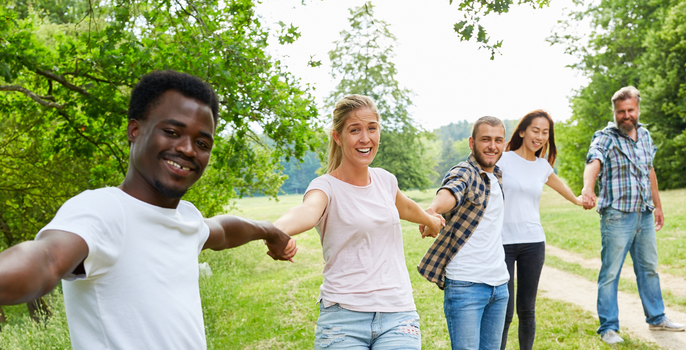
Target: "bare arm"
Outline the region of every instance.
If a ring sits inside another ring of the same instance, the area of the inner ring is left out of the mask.
[[[399,213],[399,217],[404,220],[419,224],[420,224],[420,232],[422,233],[422,237],[428,237],[426,236],[436,237],[437,235],[445,224],[445,219],[438,214],[431,215],[424,211],[418,204],[407,197],[398,189],[396,196],[395,205]]]
[[[653,201],[655,208],[653,212],[655,221],[655,230],[658,231],[663,227],[664,223],[664,215],[662,209],[661,201],[659,196],[658,185],[656,175],[654,168],[651,168],[650,178],[651,182],[651,189]]]
[[[560,194],[566,199],[574,204],[579,206],[583,206],[582,196],[576,197],[572,191],[555,173],[550,175],[546,184]]]
[[[432,213],[442,214],[447,212],[454,208],[457,204],[457,201],[455,197],[452,192],[446,189],[442,189],[438,191],[436,196],[427,210],[427,212]]]
[[[75,270],[84,260],[88,254],[88,247],[85,241],[77,235],[69,232],[53,230],[49,230],[42,233],[38,240],[24,242],[7,249],[0,254],[0,305],[9,305],[18,304],[34,300],[50,292],[64,276]]]
[[[584,172],[584,186],[582,190],[582,197],[584,209],[589,209],[593,208],[596,204],[596,196],[594,192],[595,184],[596,179],[600,171],[601,164],[600,160],[596,159],[591,162],[586,164]]]
[[[222,250],[237,247],[252,241],[262,239],[264,240],[269,249],[268,255],[277,260],[290,260],[296,253],[295,241],[291,242],[291,238],[268,221],[256,221],[235,216],[229,215],[220,215],[204,220],[209,227],[210,231],[209,238],[202,249]]]
[[[290,236],[299,234],[313,228],[317,223],[323,214],[328,204],[328,197],[322,190],[310,190],[305,196],[301,205],[291,208],[278,219],[273,224]]]

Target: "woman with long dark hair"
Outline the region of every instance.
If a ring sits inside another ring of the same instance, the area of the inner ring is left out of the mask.
[[[509,327],[513,317],[515,305],[514,280],[516,262],[517,278],[516,309],[519,321],[519,328],[518,332],[520,349],[532,349],[534,341],[536,325],[535,314],[535,304],[538,285],[545,257],[545,234],[540,222],[539,203],[544,184],[550,187],[574,204],[582,206],[581,197],[576,197],[568,186],[554,173],[553,168],[556,158],[556,148],[554,136],[554,122],[548,113],[542,110],[535,110],[523,116],[506,147],[502,157],[497,164],[503,172],[503,185],[505,196],[505,203],[502,237],[510,279],[508,285],[510,295],[501,345],[501,349],[505,349]]]

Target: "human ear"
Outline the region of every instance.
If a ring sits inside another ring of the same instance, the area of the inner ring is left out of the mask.
[[[140,121],[136,119],[129,119],[127,127],[127,137],[129,142],[133,143],[136,139],[140,132]]]
[[[341,140],[340,136],[336,130],[334,130],[332,131],[332,135],[333,137],[335,142],[340,146],[341,144]]]

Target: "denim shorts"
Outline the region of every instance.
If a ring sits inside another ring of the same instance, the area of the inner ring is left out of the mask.
[[[399,350],[416,350],[421,349],[421,338],[419,324],[419,317],[416,311],[402,312],[360,312],[347,310],[335,304],[327,308],[320,302],[320,313],[315,334],[315,349],[319,350],[348,349]]]

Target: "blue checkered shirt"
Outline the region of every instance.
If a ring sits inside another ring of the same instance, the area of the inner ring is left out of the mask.
[[[635,141],[618,129],[614,123],[610,122],[607,127],[602,130],[595,132],[586,159],[587,164],[596,159],[600,160],[601,168],[598,176],[600,192],[597,210],[609,207],[626,212],[634,212],[654,209],[652,198],[650,174],[656,150],[649,133],[644,124],[639,124],[637,128],[637,140]]]
[[[441,189],[448,189],[456,197],[456,206],[448,212],[443,214],[447,224],[441,231],[417,267],[420,274],[430,281],[437,284],[440,289],[444,289],[445,285],[444,279],[446,266],[464,245],[478,226],[486,209],[490,193],[490,181],[486,173],[477,162],[472,154],[466,161],[460,163],[449,170],[443,180]],[[502,190],[502,173],[496,165],[494,171]]]

